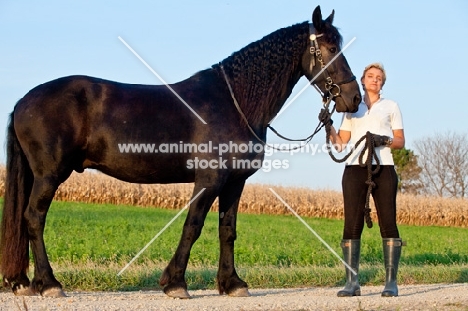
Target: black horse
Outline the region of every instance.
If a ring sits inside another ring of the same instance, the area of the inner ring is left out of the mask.
[[[169,86],[193,109],[191,110],[166,86],[124,84],[86,76],[69,76],[45,83],[36,87],[18,101],[11,115],[7,132],[7,172],[0,245],[1,258],[0,267],[5,286],[10,286],[16,295],[40,294],[55,297],[65,296],[61,285],[54,276],[47,257],[43,234],[47,213],[57,188],[73,171],[82,172],[87,168],[96,169],[121,180],[134,183],[194,183],[193,197],[177,250],[159,279],[166,295],[182,298],[190,297],[187,291],[185,272],[192,246],[201,233],[205,218],[215,198],[219,197],[219,229],[220,255],[217,283],[219,292],[235,296],[249,296],[247,284],[236,273],[234,262],[234,246],[238,205],[246,179],[256,171],[264,156],[263,150],[257,146],[263,146],[269,121],[278,113],[300,77],[304,75],[326,93],[333,89],[335,105],[338,112],[356,111],[361,98],[359,88],[345,58],[340,52],[342,37],[332,24],[334,12],[324,21],[318,6],[312,14],[312,24],[305,22],[278,30],[234,53],[223,61],[184,80]],[[181,148],[175,152],[125,152],[119,147],[127,143],[170,144]],[[34,257],[34,277],[31,284],[27,276],[29,261],[29,243]],[[196,148],[212,144],[212,149]],[[229,147],[220,153],[222,144]],[[234,164],[243,161],[242,167]],[[190,148],[183,148],[188,143]]]

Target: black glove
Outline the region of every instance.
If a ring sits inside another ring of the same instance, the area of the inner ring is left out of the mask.
[[[327,125],[329,122],[331,126],[332,124],[333,126],[333,121],[331,118],[331,113],[327,110],[329,109],[322,108],[320,112],[318,117],[319,121],[325,125]]]
[[[372,134],[374,142],[374,146],[377,147],[383,146],[387,146],[390,139],[390,137],[388,136],[382,135]]]

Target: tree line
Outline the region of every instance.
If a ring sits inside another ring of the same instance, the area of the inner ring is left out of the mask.
[[[419,195],[434,195],[442,197],[464,198],[468,198],[468,135],[452,132],[446,132],[424,137],[415,141],[415,151],[405,148],[397,150],[392,150],[396,171],[399,178],[399,190],[403,193]]]

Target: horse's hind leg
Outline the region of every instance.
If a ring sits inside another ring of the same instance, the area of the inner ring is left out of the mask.
[[[20,274],[13,278],[4,278],[4,286],[7,287],[11,287],[12,290],[15,295],[20,296],[31,296],[35,295],[35,291],[31,290],[30,283],[29,279],[26,273],[27,272],[21,272]]]
[[[242,191],[246,180],[238,180],[231,182],[227,182],[219,196],[219,230],[220,252],[219,266],[217,276],[217,282],[219,293],[221,294],[225,293],[231,296],[242,297],[250,296],[247,283],[240,279],[235,269],[234,258],[234,243],[236,239],[236,225],[238,206]]]
[[[31,248],[33,253],[35,266],[34,277],[32,281],[32,288],[44,296],[51,297],[65,297],[61,284],[55,278],[47,256],[43,236],[46,217],[48,211],[56,190],[59,184],[58,178],[50,176],[46,177],[39,177],[35,176],[33,186],[30,197],[28,206],[25,212],[25,217],[30,239]]]

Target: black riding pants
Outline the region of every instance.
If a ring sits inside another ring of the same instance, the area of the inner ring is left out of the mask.
[[[342,180],[342,186],[344,202],[344,213],[345,221],[344,226],[343,239],[360,239],[364,225],[364,210],[368,186],[366,183],[368,173],[366,167],[363,168],[358,165],[351,165],[345,167]],[[393,165],[382,165],[378,173],[373,176],[373,180],[376,185],[373,189],[372,194],[376,208],[379,223],[381,238],[399,238],[399,232],[396,223],[396,198],[398,182],[398,178]]]

